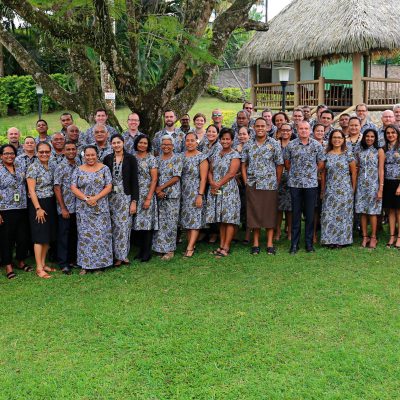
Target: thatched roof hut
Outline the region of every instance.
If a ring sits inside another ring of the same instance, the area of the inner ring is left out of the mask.
[[[270,21],[268,32],[258,32],[242,49],[239,55],[240,59],[246,60],[251,65],[275,61],[290,61],[319,58],[324,59],[343,57],[348,58],[355,53],[366,53],[385,52],[400,48],[400,8],[398,0],[295,0],[283,9],[277,16]]]
[[[259,73],[258,65],[276,62],[294,62],[294,76],[291,83],[293,98],[293,106],[306,103],[314,105],[330,99],[332,106],[341,109],[361,102],[382,107],[400,101],[400,80],[380,79],[370,79],[368,71],[369,56],[375,54],[386,54],[400,49],[400,8],[398,0],[294,0],[269,22],[269,30],[265,32],[257,32],[253,37],[241,50],[238,57],[251,66],[252,94],[253,103],[258,101],[257,108],[269,106],[279,91],[279,82],[259,83],[258,79]],[[337,59],[352,59],[353,71],[351,80],[325,79],[321,71],[321,63]],[[314,71],[314,79],[301,81],[303,60],[312,60]]]

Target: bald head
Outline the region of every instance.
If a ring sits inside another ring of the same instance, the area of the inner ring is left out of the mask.
[[[18,128],[14,127],[10,127],[7,131],[7,138],[10,144],[11,144],[18,147],[19,143],[20,136],[20,132]]]
[[[383,126],[385,127],[391,124],[395,124],[395,115],[393,111],[391,110],[386,110],[382,112],[381,119]]]

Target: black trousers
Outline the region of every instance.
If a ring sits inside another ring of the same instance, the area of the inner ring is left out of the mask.
[[[23,261],[27,256],[30,245],[29,226],[29,222],[27,209],[22,209],[18,210],[10,210],[0,211],[4,222],[0,227],[0,247],[2,264],[7,265],[12,263],[14,249],[16,249],[16,259],[19,261]]]
[[[77,231],[76,214],[71,212],[69,219],[65,219],[60,215],[58,215],[58,224],[57,247],[57,253],[59,264],[61,268],[67,267],[71,264],[75,264],[77,259]]]
[[[141,231],[136,231],[138,239],[139,239],[137,243],[138,247],[139,247],[139,251],[137,255],[138,258],[147,260],[151,258],[152,244],[153,231],[151,230],[139,230]]]
[[[305,218],[305,241],[306,247],[311,247],[313,244],[314,212],[317,198],[318,188],[298,188],[290,187],[292,207],[292,231],[291,246],[296,248],[299,244],[301,231],[301,220],[302,212],[304,212]]]

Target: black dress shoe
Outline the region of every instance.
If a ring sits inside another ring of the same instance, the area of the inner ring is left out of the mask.
[[[292,256],[293,255],[297,253],[299,249],[298,246],[291,246],[289,252]]]
[[[315,252],[315,250],[313,246],[311,245],[312,246],[307,246],[306,248],[306,252],[310,253]]]
[[[61,271],[62,271],[63,274],[70,275],[72,274],[72,269],[69,267],[63,267]]]

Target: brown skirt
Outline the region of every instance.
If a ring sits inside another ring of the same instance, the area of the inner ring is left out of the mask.
[[[277,190],[258,190],[255,186],[246,186],[246,199],[247,205],[246,209],[247,213],[247,227],[251,229],[258,228],[275,228],[277,223],[278,192]]]

